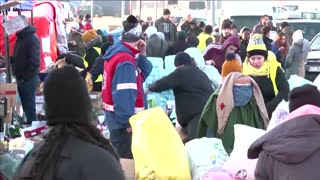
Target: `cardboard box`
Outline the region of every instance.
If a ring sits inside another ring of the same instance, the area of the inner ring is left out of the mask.
[[[135,180],[135,173],[134,160],[132,159],[120,159],[120,161],[123,171],[124,171],[126,180]]]
[[[4,96],[7,97],[8,101],[8,115],[4,118],[4,122],[10,124],[12,120],[12,108],[18,107],[17,106],[17,93],[18,95],[17,88],[17,84],[15,83],[3,83],[5,84],[0,84],[0,96]]]

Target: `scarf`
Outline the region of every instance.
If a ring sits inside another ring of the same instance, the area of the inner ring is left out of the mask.
[[[272,82],[275,95],[276,97],[278,93],[278,90],[276,82],[277,69],[280,68],[283,70],[281,67],[281,64],[278,62],[274,53],[270,51],[268,51],[268,57],[260,69],[257,69],[253,67],[250,63],[248,58],[246,58],[244,63],[243,64],[243,71],[242,71],[244,75],[255,76],[266,76],[271,79]]]
[[[237,72],[233,72],[224,78],[219,94],[217,98],[216,104],[216,108],[218,120],[218,132],[219,134],[223,134],[224,130],[229,118],[229,116],[231,112],[234,107],[233,88],[234,83],[235,84],[236,80],[243,77],[248,78],[253,88],[253,95],[256,101],[256,103],[258,107],[262,118],[264,122],[265,127],[267,127],[269,120],[267,110],[265,105],[264,100],[258,85],[257,84],[250,76],[243,75],[242,73]]]
[[[243,71],[245,75],[254,76],[268,76],[269,78],[270,72],[270,67],[267,61],[265,61],[260,69],[257,69],[251,65],[248,59],[247,57],[243,65]]]

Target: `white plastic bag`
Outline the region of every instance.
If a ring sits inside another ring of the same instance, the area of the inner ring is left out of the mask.
[[[206,137],[199,139],[195,139],[185,144],[186,149],[188,154],[189,160],[191,167],[192,180],[199,180],[203,174],[204,174],[210,170],[212,172],[218,172],[223,171],[222,167],[229,157],[224,148],[221,140],[216,138],[204,138]]]
[[[313,84],[318,87],[318,88],[320,92],[320,73],[314,81]]]
[[[314,83],[301,77],[296,75],[291,75],[288,81],[290,89],[291,90],[297,87],[304,86],[302,85],[308,84],[312,84]]]
[[[230,155],[230,157],[228,161],[224,164],[223,169],[227,171],[232,177],[241,180],[254,180],[254,173],[257,162],[257,159],[253,160],[247,158],[247,152],[251,144],[260,137],[266,133],[266,131],[248,126],[244,125],[236,124],[235,126],[234,124],[235,137],[234,148]]]
[[[289,109],[288,102],[287,102],[284,100],[282,100],[278,105],[277,107],[272,114],[272,117],[268,125],[267,130],[267,131],[271,131],[270,130],[284,122],[285,119],[289,113]]]

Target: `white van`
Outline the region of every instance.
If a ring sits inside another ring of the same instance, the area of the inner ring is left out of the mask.
[[[272,6],[270,2],[260,1],[222,1],[222,6],[220,10],[220,14],[217,14],[216,17],[218,17],[218,24],[222,25],[221,24],[224,19],[229,19],[233,21],[233,22],[237,27],[239,29],[243,28],[245,26],[252,30],[253,27],[260,22],[261,16],[266,15],[268,15],[270,20],[273,20],[273,10]],[[248,7],[253,7],[249,9],[248,11]]]
[[[207,5],[207,1],[203,0],[190,0],[188,3],[188,9],[191,14],[195,16],[205,17],[209,14],[207,14],[208,10]]]

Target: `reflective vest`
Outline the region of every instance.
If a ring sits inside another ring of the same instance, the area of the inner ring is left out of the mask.
[[[103,80],[103,75],[102,77],[101,73],[95,81],[96,82],[102,82]],[[83,61],[84,59],[84,66],[87,68],[88,67],[88,63],[86,59],[85,60],[86,54],[85,52],[84,56]],[[93,47],[98,54],[100,55],[101,53],[101,48],[97,47]]]
[[[137,113],[143,110],[144,110],[144,104],[143,87],[142,85],[144,80],[143,76],[141,72],[138,72],[136,61],[133,56],[128,53],[124,52],[120,53],[118,53],[112,57],[109,61],[104,61],[104,80],[102,89],[101,94],[103,105],[104,110],[108,111],[109,112],[114,112],[114,105],[112,96],[113,88],[112,90],[113,84],[113,78],[116,71],[117,66],[122,63],[125,62],[131,62],[134,66],[135,67],[136,83],[120,83],[116,85],[117,90],[134,89],[138,90],[137,91],[137,95],[135,105],[135,112]],[[127,72],[122,72],[125,73]]]
[[[203,52],[207,46],[206,43],[206,42],[210,37],[214,40],[212,41],[215,41],[215,38],[212,36],[208,34],[204,33],[200,33],[198,36],[199,43],[197,47],[201,52]]]

